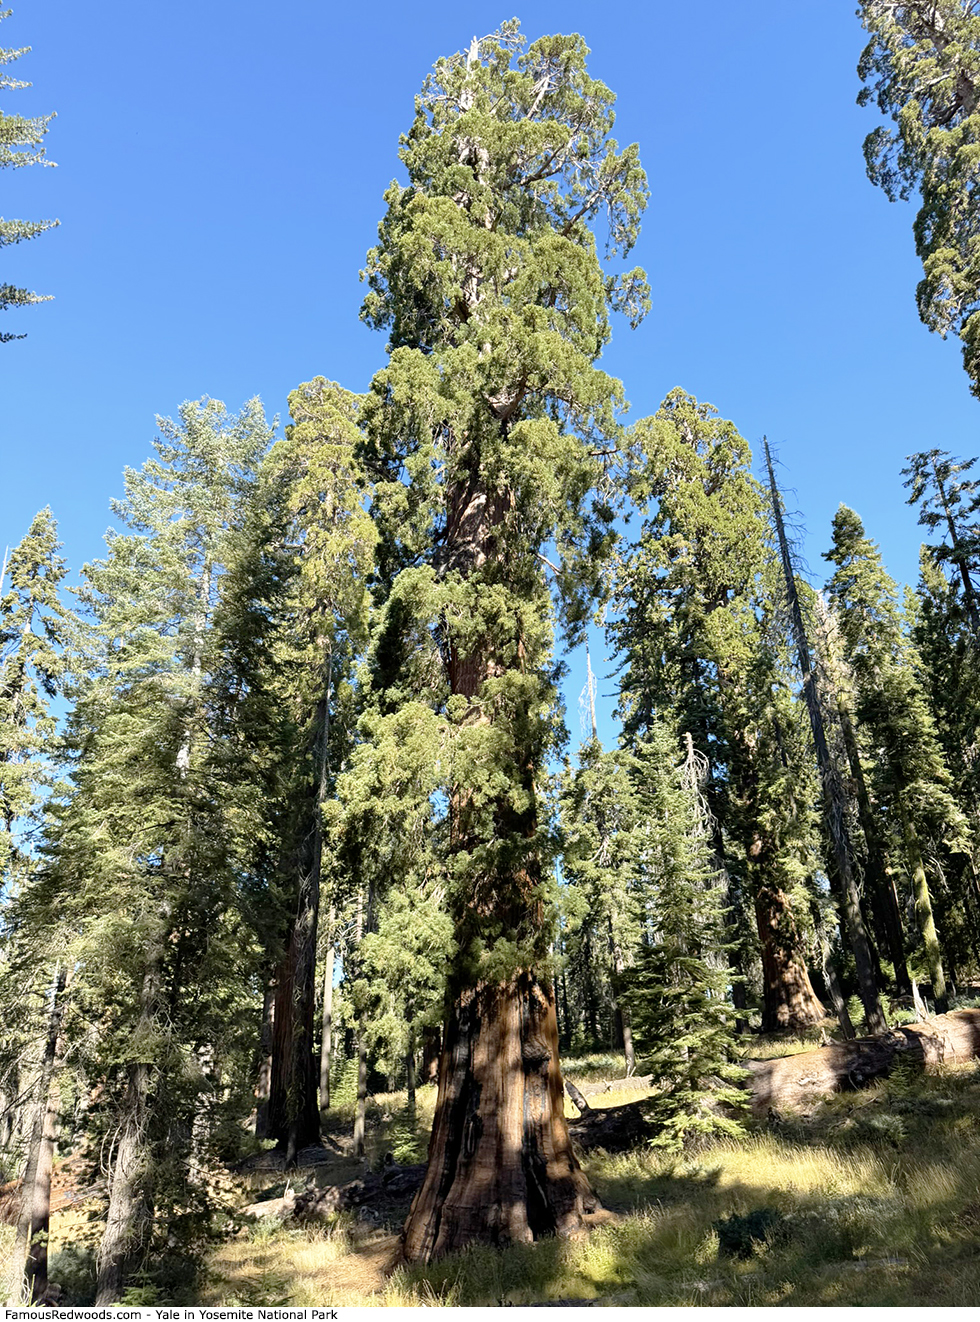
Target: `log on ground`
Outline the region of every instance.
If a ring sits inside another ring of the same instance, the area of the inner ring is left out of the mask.
[[[970,1060],[980,1056],[980,1009],[958,1010],[917,1023],[891,1029],[885,1034],[835,1043],[792,1056],[745,1062],[753,1114],[764,1117],[770,1112],[807,1110],[814,1102],[833,1093],[859,1088],[887,1075],[899,1057],[927,1071],[942,1064]]]

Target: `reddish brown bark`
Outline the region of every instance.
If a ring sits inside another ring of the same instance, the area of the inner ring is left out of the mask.
[[[755,910],[760,943],[763,974],[763,1007],[762,1030],[768,1032],[789,1029],[798,1030],[819,1022],[824,1016],[824,1009],[813,989],[806,968],[799,955],[799,943],[788,900],[780,887],[770,884],[760,886],[755,896]]]
[[[454,902],[457,952],[450,976],[437,1102],[425,1180],[413,1203],[404,1231],[404,1255],[408,1261],[428,1261],[475,1242],[506,1244],[575,1231],[598,1204],[572,1150],[565,1118],[553,989],[530,967],[517,968],[501,982],[479,978],[479,953],[501,938],[546,957],[547,935],[538,887],[539,863],[530,844],[536,834],[535,751],[517,747],[510,771],[516,793],[488,807],[466,784],[456,784],[450,794],[450,847],[464,857],[492,844],[495,860],[458,891]],[[507,578],[502,539],[506,518],[514,503],[509,491],[488,493],[480,484],[478,455],[473,451],[470,475],[449,490],[445,563],[465,578],[484,569]],[[510,668],[523,672],[527,660],[520,637],[506,651],[506,663],[489,638],[460,649],[449,626],[448,680],[451,692],[468,700],[460,723],[472,727],[509,719],[483,705],[483,683]]]
[[[506,983],[463,990],[452,1007],[440,1068],[440,1086],[425,1181],[414,1201],[405,1228],[404,1253],[408,1260],[428,1261],[473,1242],[500,1243],[527,1242],[547,1234],[566,1234],[581,1226],[584,1215],[596,1209],[596,1200],[572,1151],[563,1107],[563,1087],[557,1055],[557,1027],[553,994],[526,971]]]

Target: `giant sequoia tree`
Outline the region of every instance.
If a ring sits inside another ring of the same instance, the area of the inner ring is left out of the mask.
[[[439,61],[423,87],[401,155],[410,182],[390,187],[378,245],[369,255],[365,319],[390,334],[390,361],[374,382],[365,415],[390,592],[387,618],[414,640],[404,651],[408,666],[418,666],[418,642],[429,638],[444,688],[438,756],[448,802],[448,899],[455,931],[437,1106],[426,1178],[405,1226],[408,1259],[428,1259],[473,1241],[522,1241],[579,1227],[593,1197],[571,1149],[563,1113],[554,999],[547,961],[551,926],[545,892],[550,831],[538,810],[538,779],[554,730],[552,571],[571,619],[581,614],[582,590],[609,536],[610,512],[592,493],[603,473],[599,456],[614,444],[621,387],[594,364],[609,336],[610,303],[637,316],[646,297],[642,273],[632,272],[617,283],[602,272],[591,224],[600,221],[612,254],[630,250],[647,189],[635,146],[621,151],[611,137],[613,95],[585,72],[586,47],[579,36],[548,36],[528,47],[513,21],[461,54]]]
[[[896,128],[877,127],[864,141],[869,178],[893,200],[919,192],[921,204],[914,225],[916,249],[924,268],[916,296],[920,317],[929,328],[945,336],[951,331],[962,339],[964,363],[974,394],[980,394],[980,222],[977,202],[980,125],[980,0],[862,0],[859,13],[870,38],[857,69],[865,83],[858,102],[874,101],[882,113],[892,118]]]

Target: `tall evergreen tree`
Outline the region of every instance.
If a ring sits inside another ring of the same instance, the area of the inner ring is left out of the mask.
[[[43,140],[55,115],[27,117],[0,112],[0,168],[20,168],[31,165],[51,166],[55,163],[47,159]],[[59,224],[58,220],[30,221],[0,218],[0,247],[9,246],[30,239]],[[0,311],[32,305],[50,298],[4,282],[0,287]],[[17,49],[0,47],[0,68],[4,68],[29,52],[30,46]],[[4,72],[0,74],[0,92],[21,89],[30,85]],[[0,343],[25,337],[14,333],[0,331]],[[10,17],[12,10],[0,11],[0,21]]]
[[[612,1013],[617,1047],[623,1050],[627,1075],[633,1072],[635,1060],[630,1012],[624,996],[624,980],[641,941],[642,902],[638,884],[637,852],[641,807],[637,800],[635,760],[623,750],[603,751],[594,732],[579,752],[579,767],[567,776],[562,802],[563,870],[566,887],[566,952],[581,965],[586,981],[586,1004],[591,1012],[591,1036],[596,1039],[598,999],[608,1000]]]
[[[550,658],[553,612],[543,556],[553,542],[568,615],[581,618],[582,588],[596,582],[612,514],[588,495],[603,475],[597,451],[611,448],[621,388],[594,364],[609,336],[609,303],[637,317],[646,298],[642,274],[633,272],[617,282],[603,274],[590,224],[601,214],[613,254],[632,247],[647,193],[635,146],[621,151],[610,137],[613,94],[587,74],[581,37],[548,36],[528,47],[513,21],[458,55],[439,61],[417,100],[416,118],[401,150],[409,184],[391,186],[377,246],[369,256],[365,318],[390,333],[389,367],[375,378],[365,414],[378,517],[386,544],[381,573],[394,576],[388,618],[401,611],[403,636],[427,632],[438,644],[437,661],[448,694],[437,747],[449,801],[448,903],[455,931],[438,1099],[426,1179],[407,1221],[404,1248],[408,1259],[429,1259],[475,1240],[504,1242],[575,1230],[593,1199],[571,1148],[563,1115],[553,988],[547,968],[551,926],[545,892],[551,835],[538,810],[538,782],[554,730],[555,691]]]
[[[638,797],[643,809],[643,823],[636,836],[644,905],[650,930],[628,981],[628,997],[644,1062],[662,1084],[651,1106],[651,1118],[658,1126],[656,1145],[678,1147],[709,1135],[739,1133],[739,1126],[725,1111],[744,1106],[744,1095],[737,1087],[742,1075],[735,1062],[735,1033],[728,988],[729,976],[724,957],[723,909],[727,898],[711,865],[711,825],[702,791],[709,763],[688,738],[685,758],[678,763],[676,736],[658,721],[654,723],[639,749],[636,764]]]
[[[856,714],[873,793],[889,824],[893,851],[898,855],[911,881],[916,915],[924,947],[924,959],[938,1007],[946,1008],[946,981],[934,910],[934,895],[942,880],[944,863],[958,880],[970,858],[965,820],[950,794],[950,782],[927,703],[917,677],[919,667],[912,645],[904,633],[894,583],[883,567],[877,546],[866,535],[860,519],[853,511],[842,505],[833,519],[833,544],[825,557],[837,567],[827,589],[837,615],[846,660],[854,673],[856,692]]]
[[[373,566],[375,531],[366,509],[363,475],[354,451],[361,438],[356,421],[358,399],[332,383],[318,377],[290,394],[291,426],[269,457],[265,475],[281,507],[279,537],[294,566],[279,613],[266,682],[293,731],[285,800],[281,806],[279,857],[283,891],[292,901],[293,914],[277,976],[268,1133],[284,1146],[291,1161],[300,1147],[319,1142],[319,1072],[315,1022],[317,933],[322,886],[332,881],[323,817],[353,739],[356,710],[350,701],[354,667],[367,636],[367,581]]]
[[[920,506],[919,522],[931,531],[942,528],[940,543],[932,548],[936,561],[950,563],[961,587],[963,608],[973,633],[975,646],[980,644],[980,606],[975,579],[980,571],[980,525],[975,517],[980,506],[980,482],[960,475],[970,471],[976,460],[958,460],[946,452],[935,448],[909,456],[909,466],[901,471],[907,478],[905,485],[911,489],[907,503]]]
[[[781,494],[777,486],[769,444],[764,438],[764,448],[773,514],[790,612],[790,621],[821,781],[823,813],[829,857],[840,891],[846,927],[856,966],[859,986],[868,1031],[875,1034],[884,1032],[887,1027],[878,997],[871,948],[861,909],[857,865],[853,843],[848,827],[848,806],[844,780],[829,737],[837,714],[822,702],[785,526]]]
[[[785,645],[775,619],[776,566],[761,490],[749,471],[749,448],[731,423],[717,418],[714,410],[676,389],[655,416],[633,427],[636,462],[632,493],[644,517],[640,533],[617,568],[616,598],[621,610],[612,634],[623,660],[621,707],[627,739],[638,739],[659,719],[669,719],[712,758],[707,793],[715,830],[715,866],[729,877],[729,942],[740,979],[757,949],[762,960],[765,1028],[805,1027],[823,1014],[808,977],[801,928],[808,906],[804,890],[791,897],[809,871],[813,842],[806,769],[789,694]],[[747,911],[755,922],[757,944],[744,923]]]
[[[126,471],[126,498],[113,506],[128,532],[110,531],[106,558],[87,567],[83,598],[91,613],[90,657],[69,723],[68,740],[73,754],[72,789],[55,816],[45,874],[34,888],[35,923],[57,910],[70,931],[75,993],[99,1028],[97,1049],[86,1060],[90,1083],[100,1079],[113,1132],[107,1222],[99,1254],[98,1299],[116,1301],[128,1276],[153,1246],[155,1233],[173,1231],[193,1194],[192,1161],[200,1159],[200,1115],[213,1110],[227,1094],[230,1042],[242,1025],[227,979],[230,967],[248,965],[250,937],[235,917],[236,873],[229,865],[220,796],[211,768],[206,682],[213,665],[211,620],[222,589],[231,532],[239,523],[260,455],[271,439],[259,402],[253,400],[234,418],[216,400],[182,406],[179,422],[161,418],[157,454],[138,472]]]
[[[43,790],[50,785],[52,771],[50,757],[45,753],[52,743],[57,721],[49,705],[61,689],[67,663],[65,650],[69,640],[70,618],[59,598],[59,588],[67,572],[57,540],[57,527],[49,508],[37,513],[25,538],[5,559],[0,574],[0,894],[8,892],[28,864],[31,834],[37,831]]]
[[[977,206],[978,100],[980,93],[980,5],[974,0],[861,0],[858,12],[870,37],[857,69],[865,84],[858,98],[860,104],[873,103],[894,122],[895,128],[878,127],[867,136],[864,146],[869,178],[894,201],[918,191],[921,203],[914,223],[915,248],[924,272],[915,294],[922,322],[945,337],[951,331],[962,340],[964,363],[974,394],[980,394],[980,225]]]

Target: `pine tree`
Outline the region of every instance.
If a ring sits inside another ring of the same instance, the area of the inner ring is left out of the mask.
[[[919,662],[904,632],[894,583],[885,571],[876,545],[866,535],[860,519],[853,511],[842,505],[833,519],[833,546],[825,555],[837,568],[826,589],[837,614],[846,661],[855,675],[857,728],[864,741],[864,757],[872,765],[871,790],[890,825],[891,843],[911,879],[915,910],[924,946],[924,959],[938,1007],[946,1009],[946,982],[932,896],[941,883],[943,858],[959,874],[970,858],[965,822],[950,793],[950,783],[926,700],[917,678]]]
[[[865,85],[858,98],[861,105],[873,101],[881,112],[893,120],[896,128],[879,127],[867,136],[864,147],[869,179],[884,190],[891,201],[919,192],[920,205],[914,224],[916,250],[925,272],[915,294],[922,322],[945,337],[951,331],[962,340],[964,363],[974,395],[980,393],[980,226],[977,219],[975,174],[978,139],[978,97],[980,93],[980,15],[974,0],[861,0],[858,12],[870,37],[857,69]]]
[[[919,522],[931,531],[942,528],[944,533],[939,544],[932,548],[937,563],[950,563],[962,589],[963,608],[972,630],[975,644],[980,643],[980,611],[974,579],[980,571],[980,527],[974,517],[980,507],[980,482],[959,475],[969,472],[976,461],[958,459],[936,448],[909,456],[909,466],[901,471],[907,478],[905,485],[912,489],[907,503],[920,506]]]
[[[593,1198],[571,1149],[563,1116],[553,988],[547,968],[552,929],[545,889],[552,844],[537,807],[541,769],[553,738],[552,607],[544,555],[553,542],[568,618],[580,619],[610,534],[611,511],[588,496],[603,475],[597,452],[611,447],[621,387],[593,365],[609,336],[609,303],[637,316],[646,297],[640,272],[616,282],[603,274],[590,225],[601,213],[613,253],[629,251],[647,194],[635,146],[620,151],[610,137],[613,95],[585,72],[586,46],[578,36],[545,37],[527,48],[513,21],[460,54],[439,62],[417,101],[417,116],[401,150],[409,184],[391,186],[377,246],[369,256],[365,318],[390,334],[389,366],[375,378],[364,415],[382,539],[381,579],[394,582],[386,605],[391,641],[428,635],[439,647],[402,644],[406,667],[391,682],[406,687],[434,660],[447,696],[436,747],[448,799],[447,900],[455,931],[439,1092],[426,1180],[406,1223],[405,1256],[426,1260],[475,1240],[520,1241],[577,1228]]]
[[[47,160],[43,141],[54,115],[30,118],[0,112],[0,168],[20,168],[30,165],[54,166],[54,162]],[[30,239],[58,225],[58,221],[29,221],[0,218],[0,247],[12,245]],[[0,311],[47,301],[51,296],[44,296],[5,283],[0,285]],[[0,48],[0,68],[9,65],[31,50],[30,46],[18,49]],[[21,89],[31,85],[4,73],[0,75],[0,91]],[[9,332],[0,332],[0,343],[25,337]],[[9,17],[12,10],[0,11],[0,21]]]

